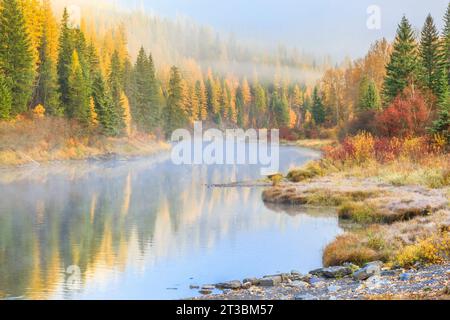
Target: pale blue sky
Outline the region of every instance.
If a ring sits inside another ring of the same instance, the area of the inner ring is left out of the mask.
[[[234,32],[238,38],[259,40],[264,43],[275,44],[281,43],[298,47],[312,53],[329,54],[337,58],[341,58],[347,55],[354,57],[363,55],[374,40],[383,37],[390,39],[394,37],[397,25],[404,13],[416,28],[421,28],[427,14],[431,13],[435,19],[438,26],[442,27],[442,19],[448,4],[448,0],[313,0],[308,1],[282,0],[143,0],[146,8],[164,16],[174,17],[178,15],[188,16],[202,24],[209,25],[220,31],[229,32]],[[365,10],[371,5],[378,5],[381,9],[381,30],[369,30],[366,26],[368,15]],[[137,4],[141,0],[134,0]]]

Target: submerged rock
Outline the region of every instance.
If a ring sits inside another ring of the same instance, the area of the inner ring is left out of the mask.
[[[218,289],[226,289],[237,290],[241,288],[242,287],[242,283],[240,281],[236,280],[235,281],[231,281],[223,283],[216,284],[215,288],[216,287]]]

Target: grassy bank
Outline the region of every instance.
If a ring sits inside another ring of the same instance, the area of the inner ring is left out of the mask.
[[[263,197],[266,202],[288,203],[298,205],[331,206],[337,208],[341,221],[351,226],[351,230],[339,237],[325,249],[323,259],[325,266],[339,265],[349,262],[361,265],[373,261],[380,260],[391,266],[411,267],[417,264],[436,264],[450,261],[450,158],[444,146],[433,142],[429,138],[377,139],[367,134],[361,134],[346,140],[343,144],[325,148],[324,158],[310,163],[303,167],[291,171],[284,179],[273,182],[276,186],[264,192]]]
[[[60,160],[79,160],[113,154],[128,157],[150,155],[170,147],[164,142],[158,141],[151,135],[135,134],[130,137],[116,138],[106,137],[92,130],[87,130],[76,123],[60,118],[38,118],[36,119],[23,119],[19,121],[0,122],[0,166],[19,166],[31,163],[39,163]]]

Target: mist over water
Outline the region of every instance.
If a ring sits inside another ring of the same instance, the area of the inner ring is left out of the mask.
[[[261,201],[261,188],[211,188],[207,185],[260,179],[259,168],[255,166],[174,166],[167,155],[130,162],[85,162],[0,172],[0,190],[2,197],[0,204],[0,298],[131,299],[161,299],[184,298],[198,295],[197,291],[188,289],[191,284],[202,285],[295,269],[306,272],[321,265],[322,248],[341,232],[336,215],[332,210],[298,209],[276,206],[267,206]],[[280,152],[282,172],[317,157],[317,153],[307,150],[283,147]],[[67,272],[70,266],[76,266],[81,271],[79,281],[73,282],[72,274]]]

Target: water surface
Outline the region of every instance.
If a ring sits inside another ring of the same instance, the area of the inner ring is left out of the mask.
[[[320,266],[323,247],[341,232],[335,212],[313,209],[295,209],[291,207],[267,206],[261,201],[261,188],[210,188],[206,185],[260,179],[260,169],[255,166],[174,166],[167,153],[153,158],[124,162],[52,164],[31,169],[0,170],[0,298],[39,299],[174,299],[191,297],[199,294],[190,285],[200,285],[294,270],[305,272]],[[282,146],[280,155],[282,172],[318,157],[314,151]]]

